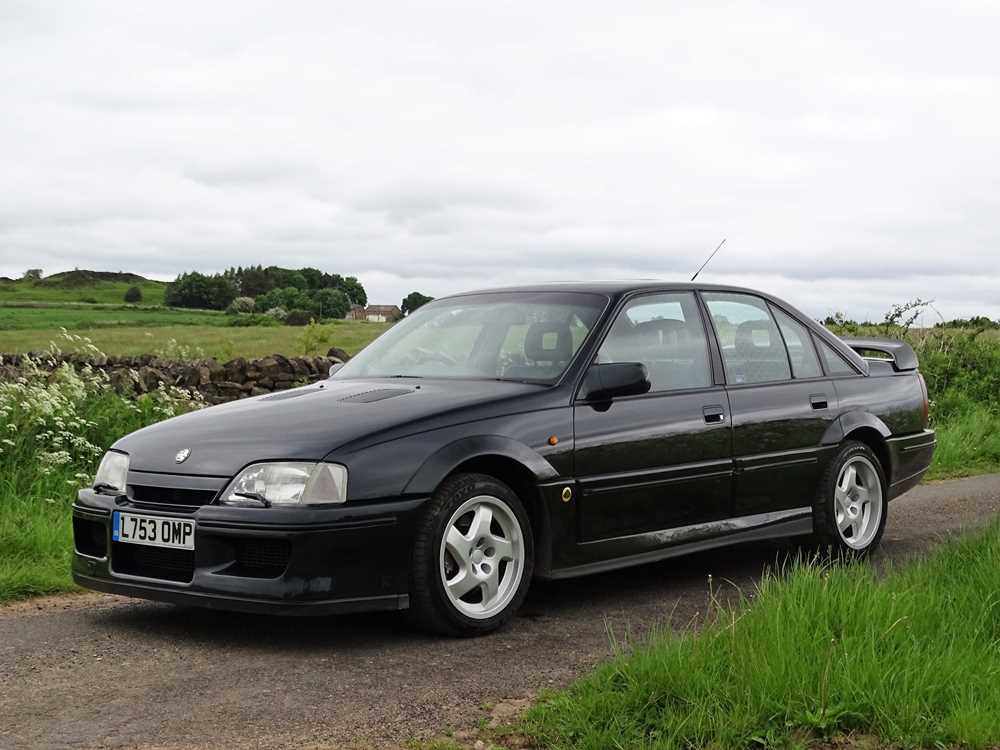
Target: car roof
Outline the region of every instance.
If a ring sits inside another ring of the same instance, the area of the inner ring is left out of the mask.
[[[571,281],[494,287],[468,291],[449,296],[462,296],[485,293],[544,292],[579,292],[612,295],[629,293],[637,291],[666,289],[677,290],[697,290],[762,293],[756,290],[736,286],[684,281],[671,281],[655,279],[632,279],[623,280]]]

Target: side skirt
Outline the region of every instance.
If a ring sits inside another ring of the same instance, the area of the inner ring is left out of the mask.
[[[810,534],[813,530],[812,508],[807,507],[771,513],[766,513],[683,527],[666,531],[638,535],[590,544],[604,544],[629,541],[633,546],[642,536],[665,546],[640,552],[553,570],[547,575],[538,577],[549,579],[563,579],[614,570],[742,543]],[[699,537],[692,541],[681,541],[692,537]]]

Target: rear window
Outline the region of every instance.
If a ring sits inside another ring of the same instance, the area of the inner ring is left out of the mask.
[[[818,346],[822,356],[827,373],[831,375],[858,375],[857,371],[837,352],[828,344],[821,340],[817,340]]]

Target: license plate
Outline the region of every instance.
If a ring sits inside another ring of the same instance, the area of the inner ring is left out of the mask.
[[[113,511],[113,541],[118,542],[190,550],[194,549],[195,522],[190,520],[140,515],[126,512]]]

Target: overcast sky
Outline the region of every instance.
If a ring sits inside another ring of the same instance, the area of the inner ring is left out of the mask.
[[[818,317],[839,309],[857,317],[880,317],[892,302],[928,298],[945,317],[1000,313],[1000,8],[997,2],[914,3],[508,2],[271,2],[54,3],[2,0],[0,10],[0,275],[19,276],[25,268],[126,270],[168,280],[183,270],[217,271],[236,264],[308,265],[362,279],[373,302],[395,302],[412,289],[436,296],[471,288],[531,281],[603,278],[687,279],[723,236],[729,239],[702,279],[764,287]]]

